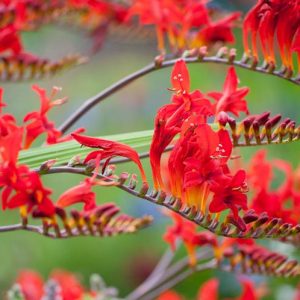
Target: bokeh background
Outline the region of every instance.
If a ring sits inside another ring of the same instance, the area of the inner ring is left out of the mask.
[[[98,202],[114,201],[130,214],[137,216],[151,213],[155,218],[153,226],[137,234],[103,239],[84,237],[61,240],[53,240],[27,232],[13,232],[1,234],[0,241],[0,298],[4,298],[4,293],[21,269],[33,269],[39,272],[46,278],[53,269],[65,269],[77,274],[86,285],[92,272],[100,274],[108,284],[118,288],[123,297],[138,284],[154,265],[167,246],[162,237],[169,220],[163,216],[158,208],[111,188],[97,188]],[[63,86],[62,96],[68,96],[68,103],[52,110],[51,117],[59,125],[86,99],[94,95],[117,80],[149,63],[156,53],[156,45],[152,35],[141,36],[135,33],[127,33],[117,30],[109,36],[100,52],[90,56],[92,41],[82,29],[66,27],[62,24],[53,24],[42,27],[38,32],[23,33],[26,50],[52,59],[59,58],[68,53],[81,53],[91,57],[88,63],[53,77],[33,82],[15,83],[0,83],[5,90],[4,101],[9,104],[6,111],[14,113],[20,121],[27,111],[40,108],[37,95],[31,90],[31,85],[35,83],[49,90],[54,86]],[[170,69],[163,69],[141,78],[110,97],[87,114],[72,128],[85,127],[90,135],[102,135],[143,130],[153,128],[153,119],[158,108],[169,101],[170,93],[167,89],[170,85]],[[247,98],[251,113],[270,111],[299,120],[299,87],[274,77],[238,69],[241,86],[250,86],[251,92]],[[204,92],[221,89],[228,67],[211,64],[195,64],[189,66],[193,89],[199,89]],[[235,283],[233,275],[215,271],[196,275],[175,288],[188,299],[194,299],[201,282],[213,275],[221,278],[221,294],[226,297],[237,294],[240,287]],[[273,293],[264,299],[292,299],[294,281],[286,279],[269,279],[262,277],[252,277],[258,284],[267,279]],[[79,176],[55,174],[44,178],[44,183],[53,188],[53,200],[66,189],[82,180]],[[289,160],[295,168],[299,162],[300,145],[297,143],[284,146],[268,146],[269,157],[276,157]],[[220,5],[230,10],[246,10],[251,1],[213,1],[212,5]],[[300,256],[293,248],[279,243],[268,242],[268,247],[294,257]],[[0,224],[17,223],[18,217],[9,211],[0,213]],[[247,162],[256,149],[243,149],[240,153]],[[241,45],[241,29],[236,29],[238,53],[242,54]],[[136,170],[128,164],[118,168],[132,171]],[[146,159],[143,162],[149,172]]]

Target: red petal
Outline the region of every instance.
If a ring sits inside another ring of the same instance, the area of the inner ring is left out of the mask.
[[[182,93],[184,92],[189,93],[190,87],[190,79],[188,70],[184,61],[182,60],[178,60],[174,66],[174,67],[171,74],[171,81],[173,89]]]

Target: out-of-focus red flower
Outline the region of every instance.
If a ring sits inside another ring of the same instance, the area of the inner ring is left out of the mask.
[[[300,285],[298,285],[298,287],[296,291],[296,293],[294,297],[294,300],[300,300]]]
[[[219,298],[219,293],[218,291],[219,287],[219,283],[218,279],[214,278],[213,278],[204,283],[200,288],[198,294],[197,299],[200,300],[218,300]],[[254,286],[252,282],[248,280],[244,279],[241,279],[240,281],[242,285],[242,294],[239,296],[234,298],[230,298],[230,299],[235,300],[258,300],[261,298],[260,297],[256,291]]]
[[[249,55],[251,50],[253,55],[256,60],[258,59],[258,37],[261,43],[264,57],[267,62],[271,64],[275,64],[275,47],[274,49],[275,42],[277,42],[282,62],[285,67],[293,71],[293,61],[292,57],[293,51],[298,52],[298,39],[300,19],[299,12],[300,5],[299,1],[289,1],[275,0],[271,1],[259,0],[255,6],[249,11],[245,18],[243,27],[244,35],[244,47],[247,54]],[[249,41],[248,41],[250,33],[251,47]]]
[[[7,52],[7,54],[12,55],[16,55],[20,54],[23,50],[23,49],[19,35],[17,30],[15,26],[13,25],[7,25],[7,26],[0,28],[0,53],[3,52]]]
[[[257,152],[250,163],[249,172],[250,185],[254,193],[253,198],[249,207],[254,209],[258,213],[266,212],[273,217],[280,218],[285,222],[296,224],[298,223],[300,212],[300,207],[297,196],[296,188],[297,172],[293,173],[291,165],[283,160],[278,160],[268,161],[266,158],[266,151],[262,150]],[[276,188],[271,187],[272,180],[274,180],[274,168],[284,173],[284,178],[285,178],[281,185]],[[265,174],[262,178],[261,174]]]
[[[81,300],[84,295],[84,289],[81,285],[80,283],[75,276],[71,273],[65,271],[57,270],[52,273],[50,277],[53,280],[60,286],[61,290],[60,295],[61,293],[62,300]]]
[[[269,62],[275,62],[274,49],[274,38],[276,27],[276,14],[275,10],[282,1],[274,1],[275,6],[273,8],[266,0],[261,0],[249,11],[244,20],[243,28],[244,36],[244,44],[245,50],[248,55],[250,54],[250,48],[248,39],[250,32],[250,37],[252,48],[252,53],[255,58],[258,59],[258,54],[257,39],[259,34],[263,47],[265,59]]]
[[[200,288],[198,292],[197,299],[198,300],[217,300],[219,299],[218,294],[219,283],[218,279],[211,279],[207,281],[200,287]]]
[[[44,294],[44,284],[43,280],[38,273],[28,270],[23,270],[25,271],[21,271],[16,280],[16,283],[20,285],[21,290],[25,298],[25,300],[41,300]]]
[[[219,42],[224,44],[231,43],[235,43],[235,38],[232,29],[236,20],[239,19],[241,14],[239,12],[235,12],[230,15],[222,19],[215,22],[210,22],[202,29],[200,29],[193,41],[192,44],[195,47],[199,47],[204,45],[209,46],[213,45]]]
[[[167,32],[172,45],[173,47],[175,42],[174,38],[175,36],[176,23],[181,22],[181,13],[176,1],[170,0],[134,0],[132,5],[129,11],[129,17],[136,15],[138,15],[140,19],[140,23],[144,25],[155,25],[156,29],[158,44],[158,49],[163,53],[165,49],[164,40],[164,33]]]
[[[209,12],[206,6],[207,0],[201,1],[188,1],[182,10],[181,24],[179,24],[183,26],[177,30],[176,36],[178,47],[181,51],[182,50],[190,46],[189,35],[191,35],[192,28],[193,29],[208,25],[210,23],[209,16]]]
[[[127,145],[118,142],[92,137],[79,135],[75,133],[71,135],[76,141],[85,146],[93,148],[98,148],[101,150],[90,152],[92,153],[88,154],[84,161],[86,163],[91,160],[96,159],[98,155],[101,160],[106,160],[103,168],[105,169],[111,158],[118,156],[129,158],[131,160],[137,165],[140,171],[142,178],[143,182],[147,182],[146,176],[138,154],[134,149]]]
[[[273,173],[271,164],[266,161],[266,153],[268,153],[264,150],[258,150],[252,158],[250,165],[248,169],[248,176],[249,180],[255,189],[268,189],[273,176]],[[265,174],[262,177],[261,174]]]
[[[197,262],[196,251],[197,247],[206,245],[210,245],[213,247],[217,247],[217,242],[216,238],[212,233],[208,232],[197,232],[196,230],[197,228],[195,224],[185,219],[179,215],[174,213],[170,213],[170,215],[174,221],[174,225],[168,228],[164,237],[165,241],[169,243],[172,249],[175,250],[177,240],[182,240],[188,252],[191,266],[195,266]]]
[[[207,6],[208,0],[197,1],[191,0],[165,0],[161,1],[155,0],[148,1],[144,0],[135,0],[129,11],[129,18],[137,14],[140,18],[141,25],[154,25],[156,29],[159,50],[164,53],[165,49],[164,38],[167,37],[172,50],[175,52],[193,48],[205,45],[209,46],[213,45],[217,42],[230,43],[234,41],[234,37],[232,32],[232,28],[235,20],[239,18],[240,14],[236,12],[220,20],[212,21],[211,18],[212,11]]]
[[[243,98],[249,93],[249,88],[238,88],[239,80],[235,71],[234,67],[230,67],[226,78],[222,92],[211,92],[207,95],[211,97],[217,102],[214,105],[214,112],[216,116],[222,111],[226,112],[230,112],[238,117],[240,112],[244,112],[247,114],[249,113],[246,100]]]
[[[120,24],[125,25],[127,21],[128,7],[120,3],[115,2],[111,1],[93,0],[68,0],[70,1],[65,1],[68,8],[69,6],[71,10],[76,10],[80,11],[80,20],[81,24],[91,30],[91,34],[94,42],[93,49],[95,51],[99,50],[103,44],[105,38],[109,28],[109,24]]]
[[[169,290],[170,291],[167,291],[160,295],[156,300],[182,300],[182,297],[180,295],[173,291]]]
[[[259,300],[260,297],[259,297],[257,293],[254,284],[249,280],[243,279],[241,280],[242,286],[242,295],[235,299],[237,300]]]

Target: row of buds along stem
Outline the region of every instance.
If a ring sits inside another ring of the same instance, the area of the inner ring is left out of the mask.
[[[185,51],[175,58],[180,58],[184,59],[188,63],[211,63],[229,65],[233,65],[245,69],[250,70],[261,73],[273,75],[289,81],[295,84],[299,85],[300,81],[299,75],[293,77],[293,72],[289,68],[283,67],[280,69],[276,69],[274,64],[264,62],[260,65],[258,60],[251,56],[245,55],[240,58],[239,60],[237,51],[235,48],[231,48],[223,47],[219,48],[215,54],[208,52],[207,47],[205,46],[201,46],[203,47],[190,49]],[[162,55],[158,55],[155,59],[155,64],[157,68],[164,67],[162,66],[170,65],[173,60],[174,56]]]
[[[86,58],[78,55],[70,55],[63,58],[58,61],[52,62],[46,59],[41,59],[37,57],[26,56],[20,55],[21,56],[7,57],[0,57],[0,80],[5,81],[12,81],[27,80],[38,79],[47,76],[52,76],[59,72],[71,67],[82,64],[82,63],[86,62]]]
[[[270,118],[270,112],[265,112],[261,114],[248,116],[238,123],[234,118],[227,115],[227,114],[223,112],[218,115],[218,123],[223,128],[229,125],[228,128],[231,132],[232,141],[234,147],[263,145],[266,144],[281,144],[300,140],[300,126],[296,127],[296,122],[288,118],[281,120],[281,115],[276,115]]]
[[[100,205],[93,209],[88,211],[80,211],[73,209],[69,211],[69,212],[62,208],[56,207],[54,216],[50,218],[44,216],[40,213],[33,212],[33,218],[42,218],[44,224],[40,228],[42,234],[49,237],[56,238],[64,238],[80,236],[97,236],[104,237],[127,233],[133,233],[151,224],[152,220],[152,216],[146,216],[139,218],[135,218],[125,214],[118,214],[121,210],[113,203],[108,203]],[[22,222],[25,229],[27,228],[27,219],[23,218]]]
[[[0,9],[0,27],[16,23],[24,30],[31,30],[36,28],[36,27],[49,22],[67,13],[69,10],[63,1],[38,1],[26,0],[22,3],[12,3],[9,5],[3,5]],[[20,16],[23,14],[27,17],[25,19],[24,15],[22,20]]]
[[[296,260],[289,260],[286,256],[270,251],[265,248],[255,244],[237,244],[235,248],[231,247],[227,249],[224,253],[224,257],[228,259],[231,272],[232,271],[239,271],[245,274],[258,274],[271,276],[288,277],[296,277],[300,275],[300,266]]]
[[[227,216],[224,221],[220,221],[219,217],[215,214],[209,213],[204,214],[199,210],[194,207],[190,207],[182,202],[181,199],[168,195],[164,192],[159,192],[155,190],[151,192],[149,188],[142,187],[140,190],[136,190],[129,185],[128,186],[124,180],[119,185],[120,188],[137,197],[139,197],[149,201],[152,203],[165,207],[198,225],[220,236],[235,238],[250,238],[257,239],[261,238],[284,239],[299,239],[300,233],[300,224],[296,225],[285,223],[279,218],[272,218],[265,212],[258,214],[252,209],[246,211],[242,217],[245,227],[241,228],[241,224],[237,224],[235,219],[230,215]]]

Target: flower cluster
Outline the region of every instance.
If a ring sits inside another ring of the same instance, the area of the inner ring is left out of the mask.
[[[108,181],[97,178],[101,160],[105,160],[102,170],[104,172],[111,158],[115,156],[123,156],[129,158],[137,164],[141,172],[143,179],[146,185],[146,177],[137,153],[128,146],[116,142],[99,139],[95,139],[78,135],[84,129],[80,128],[72,134],[75,139],[90,146],[102,148],[89,154],[83,163],[88,162],[89,166],[85,169],[91,176],[77,185],[70,188],[61,194],[55,203],[51,197],[53,191],[45,187],[41,179],[41,174],[49,171],[55,163],[55,159],[48,161],[41,165],[39,170],[30,169],[27,165],[18,162],[19,151],[28,149],[42,135],[46,135],[46,143],[51,144],[63,142],[73,139],[71,135],[64,136],[47,117],[48,112],[55,106],[63,104],[67,98],[54,100],[59,89],[55,87],[48,98],[45,90],[33,85],[33,89],[38,95],[41,102],[40,110],[28,113],[24,118],[23,123],[20,127],[11,114],[3,114],[2,110],[5,105],[2,100],[2,91],[1,89],[0,108],[0,194],[3,210],[10,209],[19,209],[22,220],[23,228],[27,228],[28,216],[42,219],[43,223],[42,227],[34,227],[35,232],[57,238],[90,234],[90,235],[107,236],[125,233],[132,233],[152,222],[152,218],[148,216],[136,218],[123,214],[116,215],[121,211],[113,202],[100,205],[96,203],[96,194],[91,190],[95,186],[113,186],[118,184],[118,180],[122,180],[122,176],[109,175]],[[65,209],[81,202],[83,206],[80,211],[72,209],[69,214]],[[59,229],[61,224],[64,229]]]
[[[55,21],[61,17],[68,18],[68,22],[82,25],[89,30],[94,38],[94,51],[101,47],[109,25],[113,23],[124,23],[128,8],[124,5],[113,3],[110,1],[94,1],[84,0],[52,1],[30,0],[19,1],[15,0],[11,1],[2,1],[0,9],[1,18],[0,25],[0,50],[1,76],[2,80],[17,80],[37,78],[49,75],[52,75],[65,68],[83,63],[86,59],[78,55],[68,55],[57,61],[51,61],[30,53],[25,50],[20,36],[21,32],[34,30],[43,24]]]
[[[56,225],[55,215],[59,216],[62,220],[66,229],[72,233],[69,228],[76,226],[80,232],[87,223],[92,233],[94,224],[102,235],[103,228],[119,210],[116,206],[109,204],[100,206],[96,204],[96,195],[91,189],[95,186],[103,186],[116,185],[118,182],[96,179],[101,160],[106,159],[103,168],[103,173],[112,156],[126,156],[137,164],[141,172],[143,180],[146,184],[146,177],[137,153],[128,146],[114,142],[77,135],[84,130],[80,128],[72,134],[75,139],[90,146],[103,148],[89,154],[85,161],[91,163],[92,170],[96,167],[95,171],[92,176],[64,192],[55,203],[51,198],[52,191],[44,186],[38,171],[29,169],[27,165],[19,164],[18,159],[20,150],[28,149],[40,135],[46,135],[47,144],[59,143],[72,139],[70,135],[64,136],[47,117],[48,112],[55,106],[65,103],[65,98],[54,100],[59,89],[54,88],[49,98],[45,90],[33,85],[33,90],[39,95],[41,106],[39,111],[28,113],[24,118],[24,123],[19,127],[12,114],[3,114],[2,109],[5,105],[2,100],[2,91],[1,89],[0,114],[0,176],[1,200],[3,209],[19,209],[23,220],[27,219],[28,214],[37,217],[47,218],[49,226]],[[133,231],[143,223],[151,221],[144,219],[137,220],[125,215],[120,215],[117,219],[120,228],[115,227],[118,232]],[[82,212],[73,212],[72,220],[68,221],[64,209],[78,203],[84,203]],[[41,171],[48,171],[56,161],[48,161],[41,167]],[[92,145],[92,141],[98,143]]]
[[[287,1],[283,0],[275,0],[269,1],[263,0],[259,0],[255,6],[250,10],[245,18],[243,27],[244,35],[244,45],[247,56],[249,55],[252,49],[252,54],[257,62],[259,56],[258,51],[258,40],[261,42],[263,55],[267,63],[274,66],[276,61],[275,56],[276,51],[274,46],[276,41],[279,47],[280,56],[283,64],[288,70],[293,70],[293,62],[292,55],[295,51],[297,53],[300,60],[300,18],[299,14],[300,4],[298,0]],[[249,44],[249,33],[250,35],[251,44]]]
[[[208,245],[212,246],[217,251],[217,241],[216,237],[213,233],[207,232],[197,232],[197,226],[193,223],[189,221],[184,219],[177,214],[174,213],[170,215],[174,221],[174,225],[168,228],[164,237],[165,241],[169,243],[174,252],[176,248],[176,244],[177,240],[183,241],[189,255],[189,260],[190,266],[195,266],[197,262],[197,258],[196,253],[197,247]]]
[[[1,192],[2,202],[3,209],[10,209],[21,208],[23,217],[29,212],[36,210],[44,215],[51,216],[55,211],[54,206],[49,198],[51,191],[44,187],[39,176],[36,172],[32,171],[25,165],[18,165],[18,157],[20,149],[28,149],[35,140],[42,134],[47,134],[47,143],[56,143],[61,141],[61,132],[55,128],[53,122],[49,121],[47,114],[51,108],[64,102],[65,98],[52,101],[59,89],[54,88],[51,96],[47,98],[46,91],[34,85],[33,89],[38,93],[41,103],[40,111],[28,113],[24,118],[24,122],[22,126],[18,126],[14,117],[10,114],[3,114],[2,109],[5,105],[2,101],[2,89],[0,102],[1,106],[0,117],[0,187],[3,188]],[[63,140],[69,139],[64,137]]]
[[[217,20],[212,19],[214,11],[207,6],[208,1],[204,0],[199,1],[193,0],[160,0],[154,0],[150,1],[146,0],[134,0],[129,12],[129,16],[139,15],[141,25],[154,25],[156,28],[158,44],[158,48],[163,54],[165,51],[165,44],[164,40],[166,34],[170,46],[174,52],[201,46],[205,45],[210,46],[216,43],[232,43],[235,41],[232,29],[236,21],[240,16],[240,12],[234,12],[229,15],[218,17]]]
[[[241,230],[245,230],[245,225],[238,213],[239,209],[247,210],[247,198],[245,194],[247,190],[246,181],[246,174],[244,170],[239,170],[235,173],[231,172],[228,165],[233,146],[227,130],[223,127],[215,132],[207,122],[209,117],[219,118],[220,114],[232,113],[237,115],[241,112],[249,113],[244,97],[248,92],[248,88],[238,88],[238,79],[234,69],[230,67],[222,92],[212,92],[205,95],[199,91],[190,91],[190,83],[189,74],[184,61],[180,60],[175,64],[171,77],[172,89],[174,94],[170,103],[160,108],[156,116],[153,139],[150,149],[150,157],[155,189],[160,190],[166,190],[166,185],[163,178],[161,164],[162,154],[172,142],[174,147],[168,156],[168,178],[170,191],[173,196],[182,200],[187,206],[195,208],[205,214],[207,209],[212,213],[217,213],[230,208],[236,224]],[[179,135],[178,139],[174,140]]]
[[[103,0],[94,1],[86,0],[69,0],[67,1],[61,1],[66,3],[65,5],[67,10],[71,12],[75,10],[79,13],[79,24],[90,31],[94,41],[94,45],[93,50],[95,51],[99,49],[102,45],[105,37],[110,25],[114,24],[118,24],[125,25],[127,22],[126,18],[128,14],[128,6],[118,2]]]
[[[23,55],[32,56],[24,52],[23,46],[20,37],[20,32],[26,30],[31,30],[35,29],[42,24],[52,21],[62,16],[77,13],[80,23],[94,31],[94,35],[98,35],[98,43],[101,44],[100,36],[103,38],[109,24],[113,22],[123,23],[127,14],[127,6],[109,1],[101,0],[96,1],[84,0],[52,1],[28,0],[23,1],[13,0],[1,2],[1,14],[2,16],[0,34],[1,45],[0,52],[9,51],[11,55]]]

